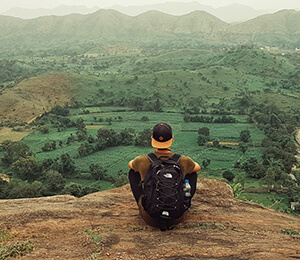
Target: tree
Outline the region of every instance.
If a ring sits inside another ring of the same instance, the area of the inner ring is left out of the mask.
[[[209,128],[205,127],[200,128],[198,129],[198,133],[199,135],[203,135],[209,137],[210,133],[210,132]]]
[[[242,143],[239,145],[239,150],[244,154],[245,154],[248,148],[248,146],[246,144]]]
[[[82,118],[78,118],[75,122],[75,125],[78,130],[84,131],[86,127],[86,126],[83,119]]]
[[[6,153],[2,159],[3,164],[7,166],[11,165],[11,164],[19,159],[19,158],[28,156],[30,153],[29,147],[25,144],[21,142],[14,142],[10,141],[6,143],[5,144],[2,148]]]
[[[231,171],[227,170],[225,171],[224,171],[222,175],[223,177],[224,178],[228,180],[230,182],[232,182],[235,177],[235,173],[234,175]]]
[[[121,170],[120,170],[117,175],[118,176],[114,177],[114,183],[116,187],[120,187],[128,183],[128,177],[127,173],[126,173]]]
[[[87,132],[85,128],[84,128],[80,130],[79,129],[76,133],[78,143],[79,142],[87,139]]]
[[[4,180],[0,177],[0,199],[4,199],[7,198],[6,192],[7,190],[8,182]]]
[[[272,160],[278,161],[277,160],[281,161],[282,164],[285,172],[290,173],[293,166],[294,165],[298,162],[297,161],[293,153],[286,152],[284,149],[277,147],[267,147],[269,148],[265,149],[262,158],[263,156],[263,164],[265,165],[269,165]]]
[[[260,180],[264,181],[262,182],[268,185],[267,186],[270,188],[273,185],[275,184],[276,174],[274,170],[275,169],[272,169],[271,167],[267,169],[265,176]]]
[[[56,192],[60,191],[64,188],[66,181],[63,177],[62,174],[55,170],[50,170],[46,172],[45,173],[45,185],[48,191],[52,192]]]
[[[120,145],[132,145],[134,140],[135,134],[135,133],[134,129],[127,129],[127,128],[123,130],[119,133],[120,137]]]
[[[149,121],[149,117],[147,116],[142,116],[141,119],[141,121],[145,121],[143,122]]]
[[[259,179],[265,176],[266,166],[259,164],[257,159],[253,157],[251,157],[251,158],[244,162],[241,167],[247,174],[250,177],[254,178]]]
[[[202,163],[203,168],[206,169],[209,165],[211,161],[210,159],[204,159]]]
[[[107,170],[105,170],[98,164],[91,164],[89,167],[90,172],[93,179],[98,180],[102,180],[104,179],[104,175],[106,171]]]
[[[8,199],[27,198],[40,197],[44,195],[45,191],[42,183],[38,181],[34,181],[33,183],[28,183],[28,181],[22,181],[18,179],[12,179],[8,185],[7,190],[7,197]]]
[[[153,111],[158,112],[162,112],[162,110],[161,103],[159,98],[157,98],[155,102],[153,107]]]
[[[56,148],[56,142],[54,141],[52,142],[46,142],[42,148],[41,147],[42,151],[43,151],[45,152],[55,150]]]
[[[111,147],[116,146],[118,145],[120,140],[118,134],[112,129],[106,129],[100,128],[97,133],[97,137],[99,142],[100,140],[104,143],[106,147]]]
[[[22,157],[11,165],[11,170],[20,178],[24,180],[31,180],[29,181],[35,180],[38,176],[38,167],[37,162],[35,157],[31,156],[28,156],[24,158]]]
[[[88,156],[88,155],[93,153],[94,152],[94,148],[93,145],[92,145],[88,143],[85,143],[81,144],[77,151],[78,151],[79,156],[81,157]]]
[[[56,170],[58,171],[60,169],[59,158],[53,158],[55,159],[50,158],[46,158],[48,159],[43,160],[41,166],[41,171]]]
[[[61,161],[60,166],[60,171],[64,176],[66,175],[70,175],[75,172],[75,168],[76,169],[74,161],[73,161],[68,153],[64,153],[66,154],[62,154],[60,160]]]
[[[213,147],[218,148],[220,146],[219,141],[215,140],[213,142]]]
[[[77,197],[81,197],[81,196],[85,195],[84,189],[83,189],[82,185],[76,183],[72,183],[72,182],[68,184],[64,187],[64,188],[62,192],[62,194],[69,194]]]
[[[51,109],[50,113],[58,115],[65,116],[69,115],[69,109],[58,105],[57,105]]]
[[[140,146],[146,147],[151,146],[151,142],[152,130],[150,129],[145,129],[141,132],[140,132],[136,138],[135,145]]]
[[[208,140],[208,137],[204,135],[202,135],[202,134],[198,136],[197,142],[199,146],[204,146]]]
[[[68,145],[76,140],[75,139],[75,138],[73,134],[71,133],[69,137],[67,139],[66,144]]]
[[[46,134],[50,133],[49,132],[49,128],[44,126],[45,127],[42,127],[39,129],[41,133]]]
[[[250,131],[248,130],[244,130],[240,132],[240,139],[241,141],[246,143],[247,142],[248,142],[251,136]]]

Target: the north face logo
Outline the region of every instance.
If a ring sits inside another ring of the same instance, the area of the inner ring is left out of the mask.
[[[171,173],[167,173],[163,175],[165,176],[163,177],[171,179],[173,176]]]

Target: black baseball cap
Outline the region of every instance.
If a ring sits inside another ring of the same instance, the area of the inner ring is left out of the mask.
[[[152,146],[155,148],[167,148],[171,146],[173,141],[173,137],[172,130],[171,126],[166,123],[162,122],[160,122],[153,127],[152,142]]]

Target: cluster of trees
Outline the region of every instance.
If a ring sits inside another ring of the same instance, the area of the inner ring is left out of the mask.
[[[300,115],[290,114],[282,111],[273,105],[262,104],[253,108],[252,115],[252,120],[258,123],[258,127],[264,131],[266,138],[263,139],[261,144],[263,148],[263,154],[261,159],[251,158],[241,164],[237,163],[236,167],[240,167],[251,177],[261,180],[270,187],[282,185],[289,188],[288,196],[290,196],[290,200],[300,202],[299,193],[291,192],[297,190],[298,184],[300,180],[295,177],[291,178],[291,168],[298,163],[295,157],[297,150],[293,138],[293,134],[300,122]],[[247,135],[246,135],[242,137],[247,139]]]
[[[13,177],[9,183],[2,180],[0,184],[0,198],[9,198],[32,197],[48,195],[62,191],[66,182],[65,177],[69,176],[75,173],[75,164],[68,153],[62,154],[59,158],[51,159],[47,159],[39,163],[30,151],[29,147],[25,143],[19,142],[6,141],[1,144],[1,151],[5,153],[2,159],[2,164],[6,166],[8,170],[8,174]]]
[[[75,183],[66,184],[66,180],[71,177],[76,177],[78,174],[75,163],[71,156],[67,153],[55,158],[49,158],[42,161],[38,162],[26,144],[19,142],[6,141],[1,144],[0,148],[4,155],[2,159],[2,163],[7,169],[7,174],[11,177],[10,182],[5,181],[0,178],[0,199],[8,198],[9,199],[17,198],[47,196],[57,194],[71,194],[75,196],[82,196],[98,190],[98,188],[83,185]],[[100,164],[91,164],[89,168],[89,178],[93,179],[97,181],[101,180],[105,180],[115,184],[116,185],[121,185],[127,182],[127,175],[120,172],[117,176],[113,177],[106,174],[106,170],[102,168]]]
[[[192,116],[189,114],[185,114],[184,117],[184,121],[187,122],[193,122],[210,123],[236,123],[236,119],[233,117],[224,115],[220,117],[216,118],[215,118],[212,116],[203,116],[195,115],[197,116]]]
[[[97,136],[88,136],[85,142],[81,144],[78,149],[78,153],[80,157],[87,156],[98,151],[103,150],[109,147],[134,145],[147,147],[151,145],[151,137],[152,133],[151,129],[144,129],[141,133],[136,133],[134,129],[126,128],[118,132],[112,129],[106,129],[100,128],[97,132]]]
[[[205,127],[203,127],[198,129],[198,137],[197,142],[199,146],[203,146],[207,144],[210,140],[210,132],[209,128]],[[249,142],[249,140],[251,136],[251,134],[249,130],[242,130],[240,133],[239,139],[241,143],[240,143],[239,147],[242,152],[245,153],[247,149],[247,144],[245,143]],[[212,143],[213,147],[219,147],[219,141],[215,140]]]
[[[207,144],[207,143],[210,139],[209,134],[210,136],[210,132],[209,128],[205,127],[203,127],[198,129],[198,137],[197,142],[199,146],[203,146]]]

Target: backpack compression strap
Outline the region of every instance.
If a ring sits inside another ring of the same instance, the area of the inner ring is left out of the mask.
[[[154,153],[149,153],[147,156],[148,158],[151,162],[152,164],[152,162],[160,160]]]
[[[178,164],[181,158],[181,155],[179,154],[173,154],[173,155],[170,159],[174,161]]]

